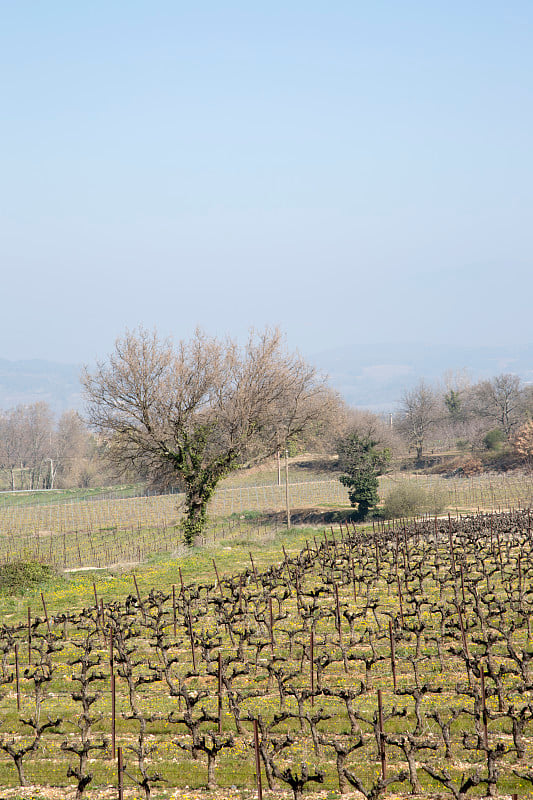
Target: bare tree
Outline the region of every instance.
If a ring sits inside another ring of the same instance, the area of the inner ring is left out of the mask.
[[[99,480],[111,477],[105,473],[105,465],[101,458],[96,439],[89,431],[76,411],[64,411],[56,426],[51,408],[44,402],[27,405],[20,405],[6,411],[0,411],[0,470],[9,473],[10,490],[23,489],[53,489],[56,485],[62,488],[74,486],[87,486],[97,475]]]
[[[24,466],[28,469],[30,489],[36,488],[44,482],[48,483],[47,478],[50,474],[52,449],[52,441],[54,430],[54,420],[53,413],[49,405],[42,401],[26,406],[23,419]]]
[[[58,476],[58,487],[89,486],[93,477],[98,474],[100,481],[102,478],[103,464],[98,461],[96,444],[94,438],[77,412],[70,410],[63,413],[59,419],[54,438],[54,470],[51,477]],[[52,484],[49,488],[54,488]]]
[[[185,541],[190,545],[205,526],[207,505],[219,481],[247,458],[258,458],[275,453],[278,447],[322,420],[334,404],[335,397],[312,367],[297,354],[287,353],[279,330],[252,333],[243,349],[231,339],[223,341],[208,337],[198,330],[192,338],[175,346],[168,339],[160,340],[157,333],[140,328],[117,340],[114,353],[92,373],[85,371],[83,378],[87,398],[89,423],[108,438],[110,456],[117,464],[145,468],[154,473],[171,469],[185,488],[185,517],[182,523]]]
[[[386,448],[393,453],[402,447],[400,441],[392,422],[390,422],[368,410],[353,408],[348,408],[345,413],[344,418],[344,424],[337,437],[336,444],[345,440],[353,434],[355,434],[362,439],[372,439],[378,448]]]
[[[439,420],[439,407],[435,393],[422,379],[417,386],[403,395],[402,406],[397,425],[399,430],[409,445],[415,447],[417,460],[421,460],[428,435]]]
[[[28,478],[28,488],[33,489],[47,482],[51,467],[52,442],[54,429],[53,413],[47,403],[39,402],[24,406],[19,406],[4,413],[0,418],[0,454],[1,466],[11,472],[11,488],[15,490],[15,471],[20,468],[20,488],[23,488],[24,472]]]
[[[477,384],[473,389],[471,400],[475,414],[489,420],[503,431],[507,439],[510,439],[512,432],[520,423],[523,419],[525,400],[525,394],[522,387],[520,378],[516,375],[510,374],[502,374],[491,379]]]
[[[21,429],[19,417],[15,408],[0,414],[0,468],[7,470],[10,474],[11,488],[14,491],[16,487],[15,482],[15,476],[17,468],[20,468],[21,460]]]

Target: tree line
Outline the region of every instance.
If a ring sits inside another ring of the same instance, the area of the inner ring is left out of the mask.
[[[208,503],[219,482],[232,471],[284,452],[318,452],[340,455],[340,471],[359,473],[368,508],[376,503],[377,474],[385,469],[389,460],[412,455],[419,466],[435,451],[463,453],[462,469],[482,469],[479,453],[513,452],[514,464],[533,465],[533,387],[523,383],[517,375],[505,374],[473,384],[462,374],[446,376],[440,386],[422,382],[405,392],[397,412],[386,418],[364,411],[350,409],[311,364],[287,348],[279,329],[254,332],[243,346],[228,338],[221,340],[196,331],[192,337],[176,344],[140,327],[118,339],[111,355],[82,377],[88,409],[86,421],[71,410],[56,420],[46,403],[36,403],[0,412],[0,464],[6,489],[58,488],[110,483],[123,473],[131,480],[144,479],[161,490],[179,487],[185,494],[185,539],[190,542],[205,526]]]
[[[497,450],[507,447],[514,447],[518,456],[526,460],[533,455],[533,429],[531,422],[533,415],[533,385],[525,384],[516,374],[504,373],[489,379],[472,384],[465,375],[445,378],[441,386],[430,386],[424,380],[404,394],[400,410],[395,421],[398,432],[407,446],[412,450],[418,461],[422,460],[427,451],[436,447],[463,450]],[[526,443],[530,439],[529,451]]]
[[[102,448],[94,434],[90,432],[79,414],[74,411],[66,411],[57,420],[49,405],[43,401],[26,405],[22,405],[0,412],[0,474],[2,489],[25,490],[83,487],[105,484],[111,478],[104,462]]]
[[[491,379],[472,384],[464,377],[448,379],[440,386],[431,386],[422,380],[412,389],[405,392],[399,410],[386,421],[369,412],[353,410],[346,418],[346,428],[336,441],[337,467],[341,471],[340,480],[347,487],[351,504],[357,509],[355,518],[362,520],[380,503],[378,477],[390,468],[394,458],[398,467],[433,468],[447,473],[456,472],[469,476],[487,469],[533,468],[533,387],[522,383],[519,377],[511,374],[502,374]],[[413,496],[410,490],[405,497],[400,485],[394,503],[406,508],[425,500]],[[439,503],[436,496],[432,503]]]

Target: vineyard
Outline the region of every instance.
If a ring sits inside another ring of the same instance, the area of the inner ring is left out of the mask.
[[[4,623],[0,632],[1,697],[0,702],[0,786],[22,784],[73,787],[79,799],[96,787],[116,787],[116,796],[170,797],[176,788],[208,787],[208,798],[216,795],[217,787],[234,787],[235,796],[254,797],[279,792],[296,800],[309,793],[334,798],[346,793],[375,800],[382,797],[533,797],[533,649],[531,623],[533,604],[533,541],[529,511],[375,525],[373,531],[340,524],[319,534],[310,530],[303,548],[266,567],[250,554],[247,567],[223,572],[220,561],[212,560],[211,577],[190,582],[176,565],[173,580],[143,591],[132,574],[124,596],[105,600],[93,583],[93,601],[79,611],[41,594],[39,612],[33,605],[19,622]]]
[[[99,494],[81,499],[44,492],[30,495],[22,502],[24,494],[13,495],[9,493],[0,496],[0,561],[20,555],[45,560],[63,569],[81,568],[88,565],[101,568],[120,563],[138,563],[156,552],[175,552],[181,539],[179,530],[181,494],[154,496],[123,496],[126,492],[104,496]],[[456,515],[462,511],[497,511],[530,506],[533,495],[533,476],[529,474],[504,475],[446,479],[438,476],[412,475],[409,480],[429,491],[443,494],[448,508]],[[212,523],[204,541],[240,536],[243,527],[234,516],[283,511],[286,506],[287,495],[285,485],[269,484],[221,487],[217,490],[210,507]],[[347,490],[337,479],[290,482],[288,493],[290,506],[294,509],[316,508],[324,510],[349,507]],[[381,477],[381,493],[383,497],[396,483],[406,481],[405,475],[394,474]],[[264,533],[261,524],[243,526],[258,537]]]

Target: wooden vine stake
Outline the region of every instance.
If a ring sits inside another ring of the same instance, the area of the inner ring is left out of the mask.
[[[392,626],[392,622],[389,618],[389,634],[390,638],[391,658],[391,664],[393,680],[394,692],[396,692],[397,686],[396,664],[395,657],[395,643]]]
[[[463,603],[466,606],[465,588],[464,583],[464,573],[463,566],[464,565],[460,564],[460,570],[461,584]]]
[[[403,539],[404,547],[403,551],[404,569],[405,573],[409,573],[410,571],[409,553],[407,539],[406,525],[404,523],[403,530]]]
[[[310,677],[311,699],[311,706],[314,706],[314,627],[311,627],[310,638]]]
[[[31,620],[31,609],[28,605],[27,614],[27,618],[28,640],[28,666],[31,666],[32,650],[32,643]]]
[[[341,623],[340,606],[339,599],[338,588],[336,583],[334,583],[335,604],[336,612],[336,626],[338,631],[340,644],[342,645],[342,636]]]
[[[112,710],[111,708],[112,722],[112,759],[115,760],[116,756],[116,688],[114,670],[114,658],[113,635],[112,630],[110,633],[109,655],[110,669],[111,695],[111,702]]]
[[[405,627],[403,612],[403,600],[400,579],[398,574],[397,579],[398,592],[399,600],[400,612],[400,616],[402,624],[402,627]]]
[[[144,621],[146,621],[146,616],[144,607],[142,602],[140,593],[137,581],[135,574],[133,574],[133,579],[136,591],[139,606],[142,612]]]
[[[15,662],[16,684],[17,706],[17,710],[20,711],[20,707],[21,703],[20,694],[19,669],[19,657],[18,644],[15,644]]]
[[[218,656],[218,733],[221,734],[222,732],[222,663],[221,654],[219,651]]]
[[[461,606],[457,605],[458,611],[461,634],[462,641],[465,658],[466,662],[469,685],[471,685],[470,655],[469,652],[468,645],[462,612],[460,607]]]
[[[382,693],[380,688],[377,693],[378,701],[378,713],[379,729],[380,749],[381,769],[383,782],[386,780],[386,756],[384,738],[383,708],[382,705]]]
[[[270,630],[270,645],[272,656],[274,653],[274,647],[275,643],[274,638],[274,632],[273,628],[274,626],[273,617],[272,598],[270,594],[269,596],[268,604],[269,606]]]
[[[191,607],[187,606],[187,614],[189,633],[191,646],[191,650],[193,665],[193,669],[195,673],[197,672],[196,659],[193,630],[192,625],[192,621],[190,608]]]
[[[51,628],[49,619],[45,600],[43,592],[41,591],[40,593],[44,612],[48,630],[49,634],[51,634]]]
[[[299,574],[296,570],[295,577],[295,586],[297,603],[297,607],[300,608],[301,604],[301,600],[300,591],[301,593],[300,585],[300,581]]]
[[[456,580],[456,569],[454,552],[451,520],[451,516],[449,512],[448,517],[448,531],[450,551],[452,571],[453,578]]]
[[[504,573],[502,557],[501,550],[501,545],[499,533],[499,531],[497,528],[496,532],[498,552],[498,557],[500,568],[500,572],[502,581],[502,585],[504,581]]]
[[[105,646],[107,643],[107,638],[105,630],[105,609],[104,602],[103,598],[100,598],[100,605],[101,617],[102,631],[104,643]],[[65,639],[66,637],[66,626],[65,628]],[[66,625],[66,618],[65,620],[65,627]]]
[[[116,756],[116,679],[114,673],[111,676],[111,702],[112,710],[111,708],[112,718],[112,734],[111,738],[112,748],[112,759],[114,760]]]
[[[462,612],[460,608],[458,608],[459,621],[464,652],[468,661],[470,657],[469,654],[467,639],[466,636],[466,632],[463,619]]]
[[[260,757],[259,742],[258,725],[257,720],[254,720],[254,738],[255,760],[256,769],[257,791],[258,800],[262,800],[262,790],[261,767]]]
[[[177,635],[177,630],[176,607],[176,599],[175,586],[173,583],[172,588],[172,592],[173,614],[173,633],[175,639]]]
[[[484,741],[485,747],[488,751],[488,737],[487,714],[486,701],[484,673],[484,666],[481,662],[479,666],[481,685],[482,713],[483,728],[484,734]]]
[[[123,766],[122,747],[118,746],[118,800],[124,800],[123,783]]]

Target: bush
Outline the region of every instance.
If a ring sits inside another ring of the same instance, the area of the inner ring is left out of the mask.
[[[499,450],[503,445],[505,441],[505,436],[502,430],[498,428],[496,428],[487,432],[483,438],[483,443],[486,449],[492,451]]]
[[[18,560],[0,565],[0,592],[13,593],[21,590],[33,588],[51,581],[57,579],[58,573],[53,567],[35,560]]]
[[[386,518],[409,517],[428,512],[432,514],[440,514],[446,509],[446,494],[437,489],[427,490],[413,482],[405,481],[391,490],[385,499],[383,513]]]

